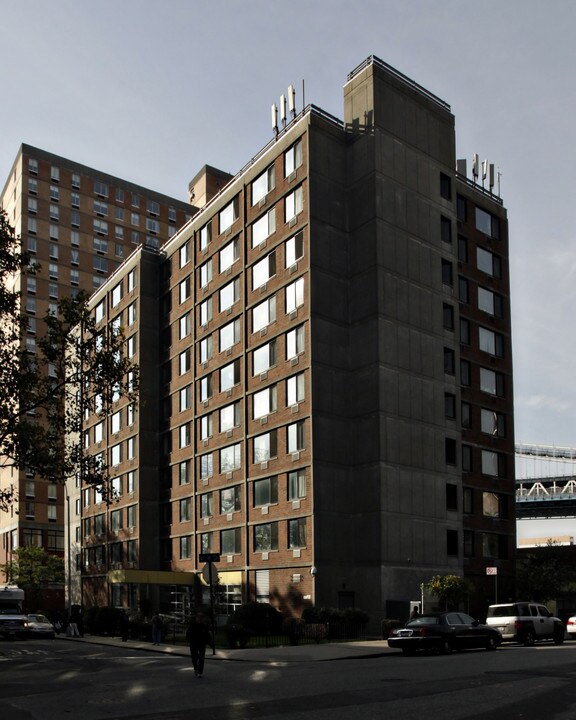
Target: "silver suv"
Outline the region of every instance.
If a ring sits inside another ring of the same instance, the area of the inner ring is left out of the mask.
[[[528,646],[539,640],[550,639],[556,644],[561,644],[564,640],[564,627],[560,619],[552,615],[544,605],[528,602],[511,603],[494,605],[489,606],[486,624],[501,632],[504,641],[515,641]]]

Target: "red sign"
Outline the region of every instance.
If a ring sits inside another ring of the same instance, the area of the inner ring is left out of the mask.
[[[496,567],[486,567],[486,575],[490,575],[494,576],[498,574],[498,568]]]

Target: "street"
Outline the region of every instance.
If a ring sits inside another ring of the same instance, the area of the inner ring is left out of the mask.
[[[562,646],[544,644],[531,648],[508,645],[496,652],[472,651],[445,656],[429,655],[410,657],[388,651],[380,657],[281,663],[221,660],[208,654],[204,678],[196,680],[187,657],[131,649],[130,645],[104,646],[58,639],[0,642],[0,716],[8,720],[56,720],[69,717],[93,720],[108,718],[142,718],[148,720],[184,720],[229,720],[306,717],[311,720],[364,718],[439,718],[485,720],[533,720],[572,720],[576,715],[576,642],[567,642]]]

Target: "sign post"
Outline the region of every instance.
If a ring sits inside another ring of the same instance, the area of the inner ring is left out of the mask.
[[[213,585],[214,573],[217,580],[218,575],[214,563],[220,561],[220,553],[200,553],[199,558],[200,562],[206,563],[202,570],[202,577],[208,584],[210,588],[211,627],[212,628],[213,646],[213,655],[215,655],[215,640],[216,636],[214,604],[214,590]]]
[[[498,602],[498,570],[497,566],[490,566],[486,568],[486,576],[494,576],[495,582],[495,604],[499,603]]]

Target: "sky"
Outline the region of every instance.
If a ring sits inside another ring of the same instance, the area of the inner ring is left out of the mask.
[[[349,72],[374,54],[449,103],[456,118],[457,157],[470,159],[475,152],[502,172],[501,194],[509,213],[510,233],[516,442],[576,447],[576,384],[573,380],[576,296],[576,223],[570,219],[576,196],[575,150],[576,4],[571,0],[297,0],[161,0],[0,0],[0,58],[2,94],[0,121],[0,178],[6,178],[22,141],[167,195],[186,200],[188,183],[206,163],[235,174],[271,139],[270,106],[293,83],[298,111],[305,100],[342,119],[342,88]]]

